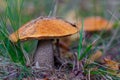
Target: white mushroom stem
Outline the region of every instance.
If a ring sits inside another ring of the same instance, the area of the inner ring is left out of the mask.
[[[39,40],[37,48],[35,54],[34,59],[35,63],[38,62],[40,67],[46,67],[50,66],[53,67],[54,66],[54,62],[53,51],[53,47],[52,40]]]

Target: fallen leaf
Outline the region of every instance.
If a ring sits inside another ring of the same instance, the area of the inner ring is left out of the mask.
[[[104,58],[104,62],[105,66],[106,66],[113,70],[119,70],[119,67],[120,63],[119,63],[108,58]]]

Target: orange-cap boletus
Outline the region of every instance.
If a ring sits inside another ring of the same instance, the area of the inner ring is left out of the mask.
[[[88,17],[84,19],[83,24],[84,31],[89,31],[87,32],[95,31],[108,30],[112,29],[113,23],[101,17],[97,16],[92,16],[94,17]],[[78,24],[79,28],[83,27],[82,26],[82,21],[79,23]]]
[[[31,21],[19,28],[16,32],[12,33],[9,37],[12,42],[17,42],[18,40],[23,41],[31,39],[37,39],[39,40],[38,43],[37,49],[36,49],[34,57],[34,61],[39,63],[40,66],[44,66],[48,65],[50,66],[54,66],[53,50],[52,38],[53,39],[58,38],[74,34],[78,32],[77,28],[75,26],[68,22],[61,19],[53,18],[38,18],[36,19]]]

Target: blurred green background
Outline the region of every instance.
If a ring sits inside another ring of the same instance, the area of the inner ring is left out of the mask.
[[[78,18],[90,16],[103,16],[109,19],[110,19],[112,14],[110,13],[114,13],[116,17],[117,16],[120,16],[118,15],[120,8],[119,9],[120,5],[120,1],[118,0],[24,0],[23,4],[22,13],[25,17],[29,19],[30,18],[34,18],[40,16],[48,16],[50,13],[54,11],[55,5],[57,6],[56,14],[55,16],[66,18],[70,18],[71,16],[71,18],[75,17],[75,19]],[[4,1],[5,0],[0,0],[0,11],[1,15],[2,13],[5,9],[6,5]],[[11,5],[13,4],[12,2]],[[24,16],[23,18],[25,19]]]

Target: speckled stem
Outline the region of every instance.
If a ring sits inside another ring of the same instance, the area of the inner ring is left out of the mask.
[[[52,66],[53,68],[54,64],[53,51],[53,47],[52,40],[39,40],[37,48],[35,53],[34,60],[34,61],[39,63],[40,67],[43,67]]]

